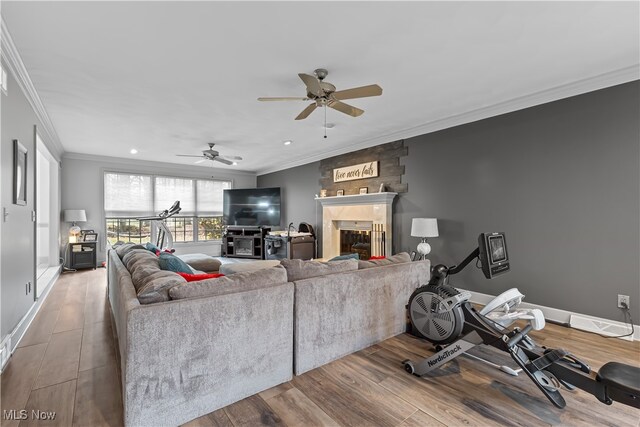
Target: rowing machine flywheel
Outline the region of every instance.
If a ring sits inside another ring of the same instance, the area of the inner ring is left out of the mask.
[[[414,332],[434,344],[447,344],[456,340],[462,331],[464,323],[464,316],[460,303],[451,307],[442,302],[459,293],[455,288],[448,286],[441,286],[427,285],[419,288],[414,291],[409,300],[409,313]]]

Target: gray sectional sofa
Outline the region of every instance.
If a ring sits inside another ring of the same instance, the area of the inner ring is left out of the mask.
[[[429,261],[393,263],[394,259],[365,264],[352,260],[325,264],[294,260],[263,270],[238,273],[223,278],[187,283],[180,276],[170,287],[171,277],[151,271],[165,283],[159,287],[149,283],[136,269],[154,267],[152,259],[143,254],[121,258],[115,250],[110,250],[108,257],[108,289],[118,341],[125,426],[160,426],[181,424],[286,381],[299,374],[403,332],[406,326],[406,304],[412,291],[429,280]],[[163,302],[141,304],[139,294],[145,287],[162,296]],[[408,261],[404,255],[397,260]]]

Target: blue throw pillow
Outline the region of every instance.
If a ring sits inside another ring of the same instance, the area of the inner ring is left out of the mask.
[[[145,244],[145,248],[155,254],[161,250],[157,247],[157,246],[150,242],[148,242]]]
[[[179,272],[192,274],[193,270],[183,261],[181,259],[170,253],[164,252],[159,253],[159,266],[162,270],[166,270],[175,272]]]
[[[348,254],[337,256],[329,260],[329,262],[334,261],[341,260],[354,259],[359,260],[359,254],[357,253],[350,253],[352,254]]]

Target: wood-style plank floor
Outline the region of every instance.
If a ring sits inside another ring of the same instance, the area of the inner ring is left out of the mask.
[[[297,377],[292,380],[190,422],[185,426],[244,426],[267,425],[292,426],[430,426],[557,425],[584,426],[589,425],[636,426],[640,424],[640,411],[620,404],[604,405],[583,391],[562,391],[568,406],[562,410],[553,407],[526,376],[513,377],[468,358],[458,358],[427,378],[413,377],[403,370],[401,361],[408,358],[416,360],[432,353],[431,346],[425,342],[403,334]],[[122,403],[106,289],[106,270],[99,269],[61,275],[2,375],[1,409],[56,411],[54,421],[1,421],[2,426],[32,425],[87,426],[122,426]],[[580,356],[596,370],[607,361],[615,360],[640,367],[640,343],[604,338],[592,334],[548,324],[544,331],[532,334],[539,344],[551,347],[563,347]],[[484,346],[473,351],[491,358],[495,363],[513,365],[510,357]]]

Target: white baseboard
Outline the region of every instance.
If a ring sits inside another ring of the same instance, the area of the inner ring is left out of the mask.
[[[543,312],[545,319],[553,322],[565,324],[573,328],[608,336],[623,335],[632,332],[627,324],[621,322],[597,317],[539,305],[523,302],[519,307],[526,308],[534,308],[539,309]],[[466,290],[472,294],[470,302],[485,305],[496,296],[468,290]],[[640,340],[640,325],[634,325],[635,333],[631,336],[619,338],[630,341],[636,341]]]
[[[50,292],[61,271],[61,266],[58,266],[52,269],[56,272],[53,274],[44,275],[49,283],[45,288],[43,292],[31,307],[11,333],[4,337],[0,346],[0,374],[2,373],[11,356],[28,329]]]

